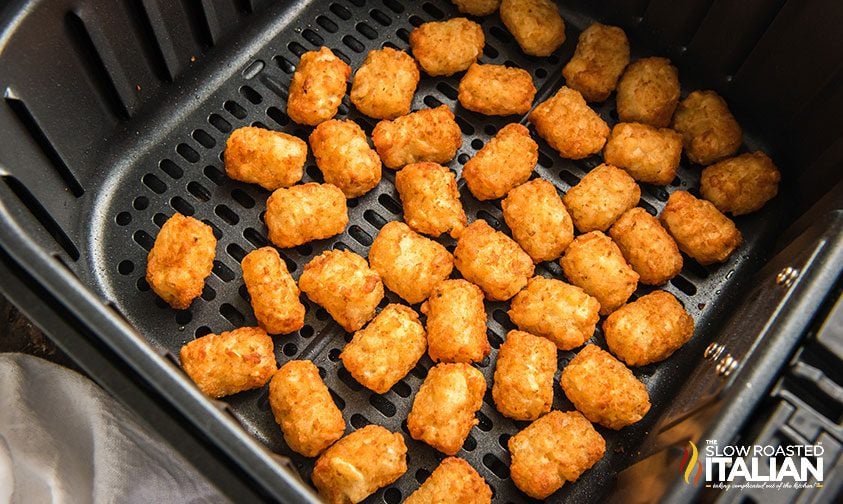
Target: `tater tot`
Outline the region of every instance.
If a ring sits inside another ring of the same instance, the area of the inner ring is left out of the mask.
[[[579,412],[568,412],[552,411],[534,422],[514,436],[509,439],[508,446],[512,460],[510,470],[512,480],[521,491],[535,499],[545,499],[563,486],[567,482],[576,481],[582,473],[589,469],[602,458],[605,452],[605,441],[588,420]]]
[[[418,67],[414,59],[406,52],[388,47],[382,49],[370,51],[362,65],[355,73],[350,95],[351,101],[360,112],[367,116],[378,119],[392,119],[409,113],[414,95],[420,78]]]
[[[392,121],[383,119],[375,127],[372,134],[373,143],[384,164],[389,168],[398,169],[408,164],[422,162],[447,163],[454,157],[462,142],[462,134],[452,111],[445,104],[433,109],[425,109],[402,116]]]
[[[312,474],[312,479],[321,496],[330,504],[355,504],[364,500],[375,491],[392,483],[402,476],[407,470],[406,454],[407,450],[403,436],[399,433],[393,433],[383,427],[376,425],[367,425],[341,439],[323,453],[316,461]]]
[[[607,230],[623,213],[637,205],[640,199],[641,191],[633,178],[623,170],[605,163],[595,168],[584,176],[579,183],[570,189],[563,198],[564,203],[570,214],[576,229],[583,233],[596,230],[603,231]]]
[[[530,73],[523,69],[490,64],[475,64],[471,65],[459,83],[458,92],[458,100],[463,107],[472,111],[491,116],[523,115],[530,110],[536,91]]]
[[[213,398],[217,398],[260,387],[268,382],[277,368],[272,340],[263,329],[256,327],[243,327],[219,334],[210,334],[196,339],[182,346],[180,352],[180,360],[182,367],[203,393]]]
[[[460,200],[455,175],[447,168],[435,163],[423,162],[408,165],[396,175],[395,184],[402,203],[405,222],[416,232],[436,237],[446,232],[456,239],[467,225],[467,218]]]
[[[680,163],[682,148],[682,137],[679,133],[667,128],[658,129],[651,126],[639,123],[619,123],[613,128],[605,147],[604,154],[605,162],[622,168],[638,181],[659,185],[667,185],[674,180]]]
[[[381,394],[385,393],[411,370],[426,351],[426,335],[417,313],[409,307],[397,304],[389,304],[375,317],[369,325],[355,333],[351,342],[346,345],[340,355],[343,365],[355,379],[367,388]]]
[[[280,132],[272,131],[261,128],[248,126],[235,129],[227,139],[224,157],[226,175],[234,180],[257,184],[268,190],[291,186],[300,181],[303,175],[303,169],[307,156],[307,144],[300,138]]]
[[[454,254],[456,266],[464,278],[479,286],[489,300],[502,301],[508,300],[524,287],[534,271],[534,264],[529,255],[514,241],[502,232],[495,230],[483,220],[479,219],[467,227],[460,236]]]
[[[331,184],[306,183],[288,188],[281,188],[274,191],[267,201],[264,219],[268,230],[268,237],[278,248],[291,248],[315,240],[327,238],[342,233],[348,223],[346,197],[339,188]]]
[[[287,103],[287,115],[296,123],[314,126],[335,116],[346,92],[348,78],[351,74],[351,67],[339,58],[327,47],[322,47],[317,51],[310,51],[303,54],[291,81]]]
[[[569,281],[597,299],[600,304],[600,315],[607,315],[625,303],[637,287],[639,276],[629,265],[616,244],[607,236],[598,230],[579,236],[569,245],[560,263]]]
[[[462,174],[471,193],[479,200],[487,200],[501,198],[511,189],[527,181],[532,173],[538,159],[538,145],[531,137],[528,129],[521,124],[513,123],[505,126],[473,157],[466,162]]]
[[[304,324],[305,308],[299,300],[300,291],[288,270],[285,262],[273,247],[264,247],[248,253],[241,262],[244,282],[247,288],[258,325],[271,334],[287,334],[302,328]]]
[[[742,235],[733,222],[708,201],[697,198],[685,191],[675,191],[670,196],[660,216],[660,221],[675,240],[680,250],[702,265],[725,262],[742,242]]]
[[[382,163],[376,151],[369,146],[365,133],[360,126],[350,120],[331,120],[320,123],[308,137],[317,165],[324,176],[324,181],[337,187],[349,198],[359,197],[374,188],[381,179]]]
[[[350,251],[331,250],[324,252],[306,264],[299,280],[299,286],[309,299],[323,307],[346,331],[352,332],[357,330],[374,317],[376,308],[384,295],[383,284],[377,272],[369,268],[365,259]]]
[[[464,279],[452,279],[437,284],[428,300],[421,307],[421,312],[427,316],[427,334],[429,355],[434,362],[481,362],[491,351],[486,332],[486,315],[482,289]]]
[[[629,65],[618,83],[616,99],[617,110],[620,121],[625,122],[637,122],[647,124],[659,128],[667,127],[670,123],[679,101],[680,93],[680,84],[677,70],[667,58],[651,57],[641,59]]]
[[[489,15],[498,10],[501,0],[451,0],[453,4],[457,7],[460,12],[475,16],[484,16]]]
[[[492,497],[491,489],[486,482],[469,463],[462,459],[454,457],[449,457],[444,459],[430,475],[426,481],[404,501],[404,504],[490,504]]]
[[[479,370],[465,363],[441,363],[431,368],[414,399],[412,407],[407,419],[407,427],[412,438],[423,442],[448,455],[454,455],[460,450],[471,430],[478,422],[475,414],[481,408],[486,386],[485,378]]]
[[[327,387],[321,379],[318,368],[310,360],[292,360],[283,365],[273,376],[269,388],[269,402],[276,421],[281,428],[287,445],[295,452],[308,457],[314,457],[318,455],[343,436],[346,424]]]
[[[502,0],[500,7],[500,18],[508,30],[513,36],[525,54],[536,56],[548,56],[561,46],[565,40],[565,25],[557,6],[552,0]]]
[[[617,360],[609,353],[592,344],[585,347],[571,360],[563,370],[561,376],[561,385],[567,397],[582,414],[591,421],[611,429],[618,430],[641,420],[650,408],[649,396],[645,387],[624,364]]]
[[[186,309],[203,291],[205,279],[211,274],[217,241],[210,226],[190,217],[186,217],[179,213],[175,213],[163,225],[148,256],[146,280],[155,293],[175,309]]]
[[[573,222],[554,185],[543,179],[535,179],[512,189],[501,203],[506,224],[511,229],[513,238],[531,257],[535,263],[557,259],[573,239]]]
[[[460,17],[438,22],[427,22],[412,30],[409,36],[409,41],[413,55],[423,70],[430,76],[447,76],[465,70],[481,56],[485,43],[485,37],[482,27],[478,24],[465,18]]]
[[[629,62],[630,52],[629,44],[625,32],[620,28],[599,23],[593,23],[580,34],[574,55],[564,67],[562,73],[566,80],[567,86],[580,92],[587,101],[604,102],[615,88],[622,73]]]
[[[606,341],[610,351],[629,366],[642,366],[666,359],[690,339],[694,332],[694,320],[672,294],[664,291],[655,291],[623,306],[608,316],[603,325]]]
[[[548,339],[561,350],[571,350],[582,345],[593,336],[599,317],[600,304],[595,297],[589,295],[582,289],[559,280],[536,276],[530,279],[526,288],[517,294],[513,299],[508,313],[512,321],[519,329]]]
[[[436,285],[450,276],[453,268],[453,257],[444,246],[415,232],[402,222],[392,221],[383,226],[372,244],[369,253],[369,265],[379,273],[386,287],[411,304],[419,303],[428,298]]]
[[[683,266],[683,258],[675,241],[660,223],[658,219],[642,208],[638,207],[629,210],[622,215],[611,228],[609,232],[610,236],[620,249],[626,259],[639,276],[639,280],[642,284],[651,285],[659,285],[664,283],[679,274]]]
[[[535,126],[537,134],[549,143],[551,147],[558,151],[561,157],[572,159],[581,159],[599,152],[603,147],[609,134],[609,127],[594,110],[589,107],[580,93],[563,85],[555,95],[541,103],[530,113],[529,119]]]
[[[686,154],[691,161],[698,164],[707,165],[732,155],[737,151],[742,142],[742,129],[730,111],[725,101],[715,91],[693,91],[678,105],[673,118],[673,129],[682,134]]]
[[[736,216],[751,213],[760,209],[770,200],[777,195],[781,174],[771,159],[761,151],[741,155],[721,161],[704,169],[701,176],[700,191],[703,198],[711,202],[723,213],[729,212]]]
[[[501,345],[497,358],[492,393],[496,408],[504,416],[517,420],[533,420],[550,411],[553,400],[553,378],[556,371],[556,347],[551,341],[522,331],[512,330],[507,334],[505,342]]]

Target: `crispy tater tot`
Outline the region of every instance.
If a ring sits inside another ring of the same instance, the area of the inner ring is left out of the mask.
[[[512,459],[510,471],[513,482],[522,491],[535,499],[545,499],[563,486],[567,482],[576,481],[582,473],[589,469],[603,457],[605,450],[605,441],[588,420],[579,412],[568,412],[552,411],[534,422],[514,436],[509,439],[508,446]]]
[[[369,265],[379,273],[386,287],[393,291],[410,304],[420,303],[429,297],[437,284],[449,277],[453,267],[453,257],[444,246],[415,232],[402,222],[392,221],[383,226],[372,244],[369,253]]]
[[[667,127],[670,123],[679,101],[680,93],[680,84],[677,70],[667,58],[651,57],[641,59],[630,64],[626,69],[617,86],[616,105],[619,118],[621,122],[637,122],[647,124],[659,128]]]
[[[417,313],[409,307],[397,304],[389,304],[375,317],[369,325],[355,333],[351,342],[346,345],[340,355],[343,365],[355,379],[367,388],[381,394],[385,393],[411,370],[426,351],[426,340],[425,331]]]
[[[600,305],[596,298],[587,294],[583,289],[558,280],[536,276],[530,279],[526,288],[517,294],[513,299],[508,313],[512,322],[522,330],[546,338],[552,342],[561,350],[570,350],[582,345],[593,336],[599,317]]]
[[[657,185],[666,185],[672,182],[676,175],[680,163],[682,148],[682,137],[679,133],[667,128],[658,129],[651,126],[639,123],[619,123],[613,128],[605,147],[604,154],[605,162],[622,168],[636,180]]]
[[[469,110],[483,114],[495,116],[522,115],[529,111],[536,93],[535,87],[530,73],[523,69],[490,64],[475,64],[471,65],[459,83],[458,100],[463,107]]]
[[[683,258],[675,241],[659,222],[659,220],[640,207],[636,207],[625,212],[613,225],[609,232],[610,236],[620,249],[626,259],[632,267],[640,276],[639,280],[642,284],[653,285],[659,285],[664,283],[679,274],[683,266]]]
[[[303,169],[307,156],[307,144],[298,137],[257,127],[248,126],[235,129],[227,139],[224,154],[224,163],[227,176],[238,181],[257,184],[268,190],[291,186],[300,181],[303,175]]]
[[[552,0],[502,0],[500,7],[500,18],[508,30],[513,36],[525,54],[536,56],[548,56],[561,46],[565,40],[565,25],[557,6]]]
[[[292,360],[283,365],[273,376],[269,388],[269,402],[276,421],[281,428],[287,445],[294,451],[307,457],[314,457],[318,455],[343,436],[346,424],[339,409],[334,402],[327,387],[321,378],[317,367],[310,360]]]
[[[331,120],[320,123],[308,137],[317,164],[324,177],[325,182],[336,186],[349,198],[359,197],[374,188],[381,179],[382,163],[376,151],[369,146],[365,133],[360,126],[350,120]]]
[[[517,420],[533,420],[550,411],[553,400],[553,378],[556,371],[556,347],[551,341],[522,331],[512,330],[507,334],[505,342],[500,346],[495,369],[492,393],[496,408],[504,416]]]
[[[549,143],[551,147],[558,151],[561,157],[572,159],[581,159],[599,152],[603,147],[609,134],[609,127],[597,113],[587,105],[580,93],[563,85],[557,93],[537,106],[529,115],[529,119],[535,126],[537,134]]]
[[[764,152],[757,151],[721,161],[704,169],[701,176],[700,191],[703,198],[711,202],[722,212],[729,212],[736,216],[751,213],[760,209],[770,200],[777,195],[781,174],[771,159]]]
[[[694,332],[694,320],[672,294],[664,291],[655,291],[621,307],[606,318],[603,325],[606,341],[610,351],[629,366],[641,366],[666,359],[690,339]]]
[[[406,455],[407,451],[403,436],[399,433],[393,433],[383,427],[376,425],[367,425],[341,439],[323,453],[316,461],[312,474],[312,479],[321,496],[330,504],[357,504],[377,490],[394,482],[407,471]]]
[[[469,463],[462,459],[454,457],[449,457],[444,459],[430,475],[426,481],[404,501],[404,504],[491,504],[492,491],[486,482]]]
[[[670,196],[660,216],[660,221],[675,240],[680,250],[702,265],[725,262],[742,242],[742,235],[733,222],[708,201],[697,198],[685,191],[675,191]]]
[[[304,324],[305,308],[299,300],[300,291],[289,272],[285,262],[273,247],[264,247],[248,253],[241,262],[244,282],[247,288],[258,324],[270,334],[287,334],[302,328]]]
[[[592,344],[583,348],[568,364],[563,370],[561,376],[561,385],[567,397],[582,414],[591,421],[611,429],[618,430],[641,420],[650,408],[649,396],[645,387],[626,366],[607,352]]]
[[[256,327],[243,327],[219,334],[210,334],[196,339],[182,346],[180,352],[180,360],[182,367],[203,393],[213,398],[217,398],[260,387],[268,382],[277,368],[272,340],[263,329]]]
[[[557,259],[574,238],[572,220],[555,187],[549,182],[543,179],[535,179],[512,189],[501,203],[506,224],[511,229],[513,238],[531,257],[535,263]]]
[[[484,16],[489,15],[498,10],[501,0],[451,0],[454,5],[457,6],[458,10],[463,13],[475,16]]]
[[[372,134],[373,143],[385,166],[394,169],[399,169],[408,164],[422,162],[447,163],[454,157],[462,142],[462,134],[452,111],[445,104],[433,109],[425,109],[402,116],[394,120],[381,120],[375,127]]]
[[[365,259],[350,251],[331,250],[324,252],[306,264],[299,280],[299,286],[309,299],[323,307],[346,331],[352,332],[357,330],[374,317],[376,308],[384,295],[383,284],[377,272],[369,268]]]
[[[495,230],[483,220],[479,219],[467,227],[460,236],[454,254],[456,266],[464,278],[479,286],[489,300],[504,301],[512,297],[526,285],[528,280],[533,274],[535,268],[531,258],[518,244],[502,232]]]
[[[423,70],[430,76],[447,76],[465,70],[481,56],[485,43],[485,37],[482,27],[478,24],[465,18],[460,17],[438,22],[427,22],[416,28],[409,34],[409,41],[413,55]]]
[[[155,293],[175,309],[186,309],[203,291],[205,279],[211,274],[217,241],[210,226],[190,217],[186,217],[179,213],[175,213],[163,225],[148,256],[146,280]]]
[[[629,44],[625,32],[620,28],[599,23],[593,23],[580,34],[574,55],[564,67],[562,73],[566,80],[567,86],[580,92],[587,101],[604,102],[615,88],[622,73],[629,62],[630,52]]]
[[[306,183],[288,188],[281,188],[273,192],[267,201],[264,219],[269,232],[268,237],[278,248],[291,248],[315,240],[327,238],[342,233],[348,222],[348,215],[345,195],[340,189],[331,184]]]
[[[421,310],[427,317],[428,352],[433,362],[481,362],[491,351],[486,332],[486,316],[482,289],[463,279],[444,280],[436,285],[427,301],[421,306]]]
[[[569,245],[560,263],[569,281],[597,299],[600,304],[600,315],[607,315],[625,303],[637,287],[639,276],[629,265],[616,244],[607,236],[599,231],[594,231],[579,236]]]
[[[351,101],[360,112],[370,117],[378,119],[392,119],[409,113],[414,95],[420,78],[418,67],[414,59],[406,52],[388,47],[370,51],[365,60],[355,73],[350,96]]]
[[[487,200],[501,198],[511,189],[527,181],[532,173],[538,159],[538,145],[531,137],[528,129],[521,124],[513,123],[505,126],[473,157],[465,163],[462,175],[471,193],[479,200]]]
[[[737,151],[742,142],[742,129],[730,111],[725,101],[715,91],[693,91],[678,105],[673,118],[673,129],[682,134],[686,154],[691,161],[698,164],[707,165],[732,155]]]
[[[447,168],[435,163],[423,162],[408,165],[396,175],[395,184],[401,200],[406,223],[417,232],[437,237],[446,232],[456,239],[468,223],[466,215],[460,200],[455,175]]]
[[[633,178],[623,170],[605,163],[595,168],[584,176],[579,183],[570,189],[563,198],[564,203],[570,214],[576,229],[583,233],[596,230],[603,231],[607,230],[623,213],[637,205],[640,199],[641,191]]]
[[[448,455],[454,455],[459,451],[473,426],[477,424],[476,412],[481,408],[486,387],[485,378],[479,370],[465,363],[441,363],[431,368],[414,399],[412,408],[407,419],[407,427],[412,438],[422,441]]]
[[[310,51],[303,54],[291,81],[287,103],[287,115],[296,123],[314,126],[335,116],[346,92],[348,78],[351,74],[351,67],[339,58],[327,47],[322,47],[317,51]]]

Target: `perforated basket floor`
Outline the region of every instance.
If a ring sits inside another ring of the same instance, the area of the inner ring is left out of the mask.
[[[138,131],[150,139],[138,156],[116,162],[88,209],[95,217],[87,244],[90,270],[82,273],[157,349],[175,356],[182,344],[205,334],[255,324],[238,263],[248,251],[268,244],[262,218],[268,192],[226,178],[221,161],[225,140],[232,129],[251,124],[291,133],[305,139],[311,130],[292,123],[284,113],[287,87],[301,53],[326,45],[356,69],[369,50],[387,45],[407,50],[409,30],[423,22],[456,16],[456,9],[447,1],[418,2],[340,0],[306,4],[277,24],[267,23],[259,49],[234,77],[215,82],[211,93],[198,96],[189,111],[175,111],[162,132]],[[777,227],[776,209],[737,219],[746,243],[725,265],[704,268],[687,259],[684,271],[664,288],[677,296],[696,320],[696,337],[666,362],[634,370],[647,386],[654,407],[644,421],[618,432],[597,427],[608,443],[605,457],[575,483],[565,485],[551,500],[596,501],[610,489],[614,474],[634,460],[642,440],[708,342],[728,300]],[[350,337],[324,311],[302,297],[308,309],[305,327],[295,334],[275,337],[278,363],[293,359],[312,359],[317,365],[352,431],[372,422],[405,434],[409,449],[407,473],[395,483],[373,495],[368,502],[398,503],[422,483],[444,455],[408,436],[405,421],[415,393],[433,362],[427,357],[389,392],[380,396],[361,387],[344,369],[337,356]],[[218,240],[216,264],[202,295],[187,311],[173,311],[152,293],[144,280],[147,254],[161,225],[176,210],[212,225]],[[486,375],[489,388],[476,425],[458,456],[467,459],[491,485],[496,502],[520,502],[528,500],[509,480],[507,439],[528,424],[507,419],[496,412],[490,394],[496,353],[507,331],[514,327],[505,314],[509,303],[486,303],[492,355],[477,367]],[[342,235],[281,252],[296,279],[309,259],[329,248],[348,248],[364,256],[382,224],[402,217],[392,170],[385,169],[381,184],[365,196],[349,201],[350,225]],[[481,62],[514,65],[531,71],[538,89],[537,103],[562,85],[561,68],[573,52],[579,31],[591,21],[579,14],[562,10],[568,26],[565,46],[548,58],[524,57],[495,15],[481,19],[487,42]],[[449,165],[458,175],[464,165],[502,125],[525,118],[491,118],[463,110],[456,102],[459,75],[447,78],[422,77],[414,102],[414,110],[444,103],[455,110],[464,137],[461,149]],[[278,454],[289,456],[307,481],[314,461],[291,453],[271,415],[265,388],[226,398],[231,410],[245,428]],[[550,180],[563,193],[602,160],[597,156],[576,162],[562,159],[542,141],[536,175]],[[643,185],[641,206],[657,215],[672,190],[696,188],[700,168],[683,166],[677,179],[666,188]],[[470,220],[485,219],[495,228],[506,230],[498,202],[477,202],[460,181],[460,193]],[[558,384],[558,375],[575,352],[559,352],[554,409],[573,409]],[[346,98],[338,116],[354,119],[370,134],[375,122],[352,110]],[[536,274],[563,279],[557,262],[538,265]],[[597,109],[610,126],[618,120],[612,99]],[[304,181],[322,181],[312,158],[308,162]],[[224,47],[205,64],[227,65]],[[599,329],[592,341],[606,347]],[[389,292],[383,304],[400,301]],[[647,54],[642,48],[633,46],[633,56]],[[746,148],[758,148],[749,134]],[[446,238],[441,241],[452,251],[454,242]],[[641,287],[636,295],[652,290]]]

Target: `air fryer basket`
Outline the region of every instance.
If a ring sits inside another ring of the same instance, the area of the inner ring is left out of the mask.
[[[268,191],[226,178],[221,160],[226,137],[236,127],[254,125],[291,133],[305,139],[310,129],[294,124],[285,114],[287,87],[301,53],[326,45],[356,69],[369,50],[389,46],[408,49],[408,33],[421,23],[459,15],[448,0],[418,2],[335,0],[283,6],[251,2],[183,2],[184,12],[169,2],[121,2],[122,18],[100,8],[62,1],[64,34],[87,72],[86,79],[73,81],[79,102],[39,108],[51,98],[28,93],[18,71],[11,73],[4,98],[20,129],[31,136],[22,145],[38,149],[54,171],[9,171],[2,196],[17,197],[35,216],[20,219],[47,230],[54,244],[39,229],[36,238],[45,250],[57,249],[57,257],[142,335],[157,353],[174,361],[182,344],[205,334],[255,324],[238,263],[248,251],[268,244],[262,218]],[[608,443],[605,457],[575,483],[565,485],[551,500],[597,501],[610,489],[613,476],[637,458],[642,441],[698,360],[749,275],[758,269],[782,225],[788,193],[784,192],[761,212],[735,219],[746,242],[724,265],[703,267],[688,259],[681,274],[664,287],[682,302],[696,322],[695,338],[665,362],[634,370],[647,387],[654,407],[644,420],[619,432],[597,427]],[[383,396],[367,391],[344,370],[337,356],[350,337],[323,310],[303,297],[308,310],[304,328],[292,335],[275,337],[277,362],[306,358],[315,361],[352,431],[372,422],[403,433],[409,445],[407,474],[370,498],[370,502],[397,503],[416,489],[444,456],[424,444],[408,438],[405,421],[415,393],[432,364],[428,357]],[[210,224],[218,240],[217,257],[203,293],[188,310],[173,311],[152,293],[144,279],[146,256],[163,222],[177,210]],[[365,196],[349,201],[350,226],[338,237],[280,251],[296,279],[309,259],[330,248],[346,248],[364,256],[383,223],[401,218],[401,206],[393,184],[394,172],[385,168],[382,184]],[[495,409],[488,390],[478,420],[459,455],[471,463],[492,487],[496,502],[521,502],[527,498],[509,480],[507,439],[528,424],[503,418]],[[564,47],[548,58],[525,57],[495,15],[479,19],[487,38],[482,62],[517,66],[531,71],[538,89],[537,103],[562,86],[561,68],[573,53],[578,33],[594,19],[582,12],[562,7],[568,33]],[[464,142],[450,166],[458,175],[464,165],[502,125],[525,118],[489,118],[462,109],[455,100],[460,75],[444,78],[422,77],[413,105],[417,109],[445,104],[455,110]],[[225,398],[226,408],[246,430],[274,452],[289,457],[306,481],[314,462],[289,451],[273,419],[265,388]],[[564,192],[601,161],[599,155],[579,161],[563,160],[542,141],[536,173]],[[676,180],[666,188],[642,184],[641,207],[658,215],[672,190],[697,190],[700,169],[683,162]],[[514,327],[506,315],[507,303],[486,303],[492,355],[478,366],[491,386],[496,353],[507,331]],[[497,229],[506,229],[498,202],[477,202],[460,181],[460,193],[470,220],[484,219]],[[111,121],[76,130],[80,118],[67,115],[87,103]],[[375,123],[352,108],[346,98],[338,116],[354,119],[369,135]],[[137,36],[140,58],[134,65],[127,61],[122,32]],[[744,150],[772,151],[746,126]],[[618,121],[613,99],[596,108],[610,126]],[[558,263],[541,263],[536,274],[563,279]],[[649,55],[646,37],[632,37],[633,58]],[[554,409],[571,410],[556,375]],[[682,69],[683,93],[712,83],[696,81]],[[303,181],[321,181],[321,175],[310,157]],[[559,352],[560,371],[576,352]],[[181,25],[194,47],[174,35]],[[606,347],[599,328],[592,341]],[[452,251],[454,241],[444,237],[441,241]],[[399,299],[389,292],[382,305]],[[642,285],[636,296],[653,290]]]

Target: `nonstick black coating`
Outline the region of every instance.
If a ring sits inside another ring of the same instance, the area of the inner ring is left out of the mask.
[[[164,111],[172,116],[139,158],[119,160],[93,200],[89,274],[99,290],[157,349],[174,357],[183,344],[205,334],[255,324],[238,262],[249,251],[268,244],[262,218],[268,191],[226,178],[221,160],[226,137],[232,129],[251,124],[291,133],[306,139],[311,129],[296,125],[284,114],[287,87],[300,54],[325,44],[356,69],[369,50],[388,45],[408,50],[407,35],[415,25],[459,15],[448,1],[417,2],[338,0],[310,3],[279,20],[248,64],[205,95],[198,95],[191,109]],[[663,288],[674,294],[694,317],[697,329],[693,340],[664,363],[635,369],[635,373],[647,386],[654,407],[643,421],[617,432],[597,427],[608,443],[605,457],[576,482],[567,484],[548,500],[597,501],[610,490],[614,474],[634,461],[644,437],[698,359],[748,273],[756,267],[779,225],[779,210],[773,205],[761,213],[736,219],[746,242],[724,265],[701,267],[688,258],[682,274]],[[404,433],[409,448],[407,473],[394,484],[376,493],[367,502],[398,503],[422,483],[444,455],[408,436],[405,421],[414,396],[432,363],[426,355],[411,373],[384,395],[364,390],[343,368],[337,356],[350,337],[320,308],[303,298],[308,310],[305,327],[296,334],[274,337],[279,365],[291,359],[312,359],[317,365],[352,431],[370,422]],[[173,311],[152,293],[144,280],[147,253],[164,221],[176,211],[201,219],[213,227],[218,239],[215,267],[202,296],[186,311]],[[507,331],[514,327],[506,315],[508,303],[487,302],[488,332],[493,354],[477,367],[485,374],[489,388],[476,425],[458,456],[470,462],[491,485],[497,503],[529,501],[509,480],[507,439],[528,424],[503,418],[494,408],[490,392],[497,351]],[[385,168],[383,180],[375,190],[349,203],[350,225],[340,236],[281,251],[296,279],[309,259],[329,248],[347,248],[365,256],[374,237],[385,222],[401,219],[401,207],[394,185],[394,172]],[[579,31],[592,20],[564,9],[568,39],[560,50],[548,58],[525,57],[495,14],[479,20],[487,37],[482,62],[512,65],[530,70],[538,89],[537,104],[562,86],[561,68],[573,53]],[[455,110],[463,135],[463,144],[450,166],[458,175],[465,164],[502,125],[526,118],[490,118],[461,109],[455,98],[460,75],[444,78],[423,77],[414,100],[414,110],[444,103]],[[265,388],[226,398],[232,412],[250,432],[277,453],[290,457],[306,480],[314,462],[289,451],[273,419]],[[563,160],[540,139],[540,158],[534,174],[552,181],[562,194],[602,160],[598,155],[579,161]],[[696,190],[700,168],[684,161],[676,180],[666,188],[642,185],[641,206],[656,215],[674,189]],[[461,196],[470,221],[481,218],[505,231],[499,202],[477,202],[459,180]],[[338,116],[354,119],[370,134],[375,122],[356,113],[346,98]],[[610,125],[618,121],[613,99],[595,108]],[[557,263],[541,263],[536,274],[564,279]],[[554,409],[573,410],[558,384],[557,371]],[[310,157],[303,182],[321,180],[321,175]],[[226,67],[225,47],[206,63]],[[576,352],[559,352],[559,372]],[[761,146],[747,133],[745,149],[754,150]],[[633,57],[650,53],[633,42]],[[591,341],[606,347],[600,328]],[[453,251],[454,241],[446,238],[440,241]],[[389,292],[383,303],[400,301]],[[653,290],[642,286],[636,296]],[[684,93],[695,88],[684,82]]]

